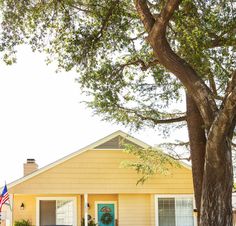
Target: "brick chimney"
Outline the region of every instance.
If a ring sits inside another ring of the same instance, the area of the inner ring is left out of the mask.
[[[28,162],[24,163],[24,176],[28,175],[37,170],[38,169],[38,165],[36,164],[35,159],[27,159],[27,161]]]

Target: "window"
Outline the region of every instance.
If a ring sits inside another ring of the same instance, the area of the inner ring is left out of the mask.
[[[157,225],[160,226],[194,226],[193,209],[193,198],[191,197],[179,197],[175,196],[177,197],[157,197]]]
[[[56,203],[56,224],[59,225],[73,225],[73,201],[71,200],[57,200]]]
[[[54,226],[59,225],[72,226],[76,225],[75,218],[76,220],[75,212],[76,214],[75,205],[75,199],[67,198],[39,198],[38,201],[38,209],[39,213],[38,218],[38,225],[41,226],[49,226],[47,225]]]

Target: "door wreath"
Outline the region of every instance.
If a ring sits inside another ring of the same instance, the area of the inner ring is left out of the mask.
[[[109,213],[104,213],[101,217],[101,222],[106,225],[108,225],[112,222],[113,218],[111,214]]]

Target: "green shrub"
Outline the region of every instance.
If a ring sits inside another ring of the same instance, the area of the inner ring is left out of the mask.
[[[31,222],[28,220],[19,220],[21,221],[16,221],[14,222],[14,226],[32,226]]]
[[[88,222],[88,226],[97,226],[97,225],[93,220],[89,220]],[[84,226],[85,224],[85,222],[84,217],[81,222],[81,226]]]

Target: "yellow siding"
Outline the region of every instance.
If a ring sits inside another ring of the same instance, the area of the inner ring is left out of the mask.
[[[31,195],[25,196],[20,196],[16,195],[14,196],[13,211],[13,222],[24,219],[25,220],[30,220],[34,226],[36,223],[36,200],[35,196]],[[21,210],[20,207],[23,202],[25,206],[24,210]]]
[[[122,161],[133,158],[131,156],[121,151],[115,150],[90,150],[68,160],[32,178],[9,189],[10,193],[21,194],[81,194],[85,193],[92,194],[127,194],[131,193],[142,194],[192,194],[193,192],[191,170],[184,168],[176,168],[170,171],[171,175],[157,175],[153,178],[149,180],[143,185],[136,186],[136,183],[140,176],[133,170],[122,168],[120,165]]]
[[[24,219],[25,220],[30,220],[32,224],[32,225],[36,225],[36,198],[39,197],[47,197],[50,195],[14,195],[13,216],[13,222],[15,221]],[[80,225],[81,219],[81,200],[80,195],[75,196],[75,195],[72,196],[77,198],[77,219],[78,225]],[[21,203],[24,203],[25,207],[24,210],[22,210],[20,209]],[[55,197],[64,197],[67,195],[52,195]],[[70,197],[68,194],[67,197]]]
[[[151,226],[151,214],[150,195],[141,194],[139,195],[119,195],[119,225],[122,226]]]

